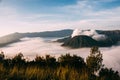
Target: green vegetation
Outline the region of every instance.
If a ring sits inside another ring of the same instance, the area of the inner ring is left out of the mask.
[[[86,61],[85,62],[83,58],[76,55],[72,55],[72,57],[70,54],[62,55],[57,59],[56,58],[49,55],[44,56],[46,57],[36,56],[37,57],[33,60],[31,61],[27,61],[24,58],[23,54],[20,53],[13,58],[11,59],[6,59],[4,58],[4,54],[5,53],[1,52],[0,57],[0,80],[120,80],[120,77],[117,71],[113,71],[112,69],[104,68],[103,64],[102,63],[102,55],[99,50],[98,47],[92,47],[91,50],[90,54],[86,59]]]

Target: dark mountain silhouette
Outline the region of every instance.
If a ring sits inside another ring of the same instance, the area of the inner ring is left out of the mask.
[[[75,48],[88,47],[97,46],[98,44],[98,42],[90,37],[88,36],[82,35],[80,36],[76,36],[72,38],[71,38],[63,43],[62,46],[67,46],[68,47]]]
[[[62,39],[58,39],[57,42],[63,42],[62,46],[64,46],[74,48],[89,47],[94,46],[105,47],[109,47],[113,45],[116,45],[120,40],[120,30],[106,31],[98,30],[96,31],[100,34],[106,35],[108,37],[104,40],[101,40],[97,41],[88,36],[82,35],[71,38],[72,37],[67,37]]]
[[[103,41],[103,40],[102,41],[96,41],[96,40],[94,40],[94,39],[88,36],[85,36],[85,35],[76,36],[72,38],[65,38],[65,39],[63,39],[63,40],[65,40],[64,43],[62,44],[62,46],[70,47],[71,48],[93,47],[93,46],[99,46],[99,47],[108,47],[111,46],[117,43],[117,42],[110,39],[107,39]],[[61,39],[62,42],[62,39]],[[66,39],[66,40],[65,40]]]
[[[110,38],[106,38],[108,39],[102,41],[98,41],[99,45],[97,46],[102,47],[109,47],[113,45],[117,45],[118,41],[119,40],[114,40]]]

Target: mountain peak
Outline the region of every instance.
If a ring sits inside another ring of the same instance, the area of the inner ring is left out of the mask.
[[[65,46],[73,48],[88,47],[97,46],[97,41],[88,36],[82,35],[78,36],[76,36],[66,41],[61,45],[63,46]]]

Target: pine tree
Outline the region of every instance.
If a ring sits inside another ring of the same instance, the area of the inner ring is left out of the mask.
[[[90,71],[90,73],[94,74],[100,70],[103,66],[102,61],[103,61],[101,52],[100,52],[98,47],[92,47],[90,53],[90,54],[86,59],[87,66],[89,71]]]

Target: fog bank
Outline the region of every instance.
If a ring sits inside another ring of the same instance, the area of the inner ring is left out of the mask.
[[[71,49],[59,46],[62,44],[60,43],[50,41],[53,40],[57,39],[55,38],[43,38],[45,39],[41,38],[23,38],[25,39],[21,39],[21,41],[16,43],[11,44],[5,47],[1,47],[0,50],[1,50],[5,53],[6,57],[12,57],[21,52],[22,53],[24,54],[25,58],[29,57],[27,58],[31,59],[35,58],[36,55],[45,56],[47,54],[49,54],[53,56],[58,57],[62,54],[70,53],[71,54],[75,54],[80,56],[84,58],[85,58],[89,55],[90,51],[90,48],[85,48],[75,49]],[[100,49],[100,50],[103,55],[103,62],[105,65],[106,66],[110,68],[114,68],[112,69],[117,70],[120,72],[120,51],[119,53],[120,46],[111,46],[113,47],[101,48]]]

